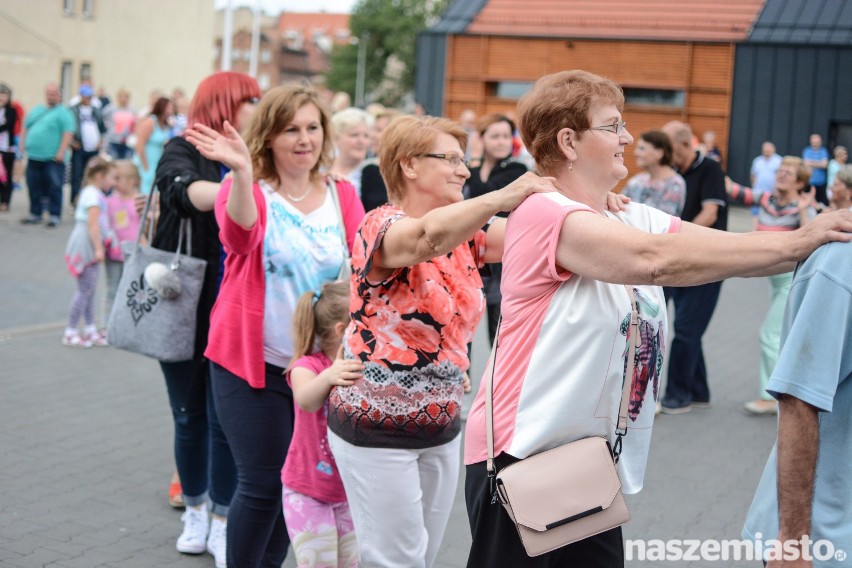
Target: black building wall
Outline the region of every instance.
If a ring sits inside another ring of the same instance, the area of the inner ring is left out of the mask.
[[[762,143],[767,140],[774,143],[779,154],[800,156],[812,133],[819,133],[830,151],[836,143],[846,140],[834,140],[838,130],[832,130],[832,124],[846,124],[852,126],[852,46],[846,48],[767,44],[739,44],[736,50],[728,154],[728,173],[734,180],[748,182],[751,162],[759,153]]]

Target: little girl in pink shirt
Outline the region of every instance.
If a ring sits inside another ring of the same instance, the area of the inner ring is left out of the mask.
[[[107,314],[111,310],[123,268],[124,259],[121,244],[135,242],[139,229],[140,217],[135,204],[136,198],[141,195],[139,190],[140,182],[140,176],[137,167],[129,160],[119,160],[115,162],[117,175],[116,182],[112,192],[107,199],[107,207],[109,223],[119,242],[119,246],[114,247],[108,252],[105,263],[107,283],[106,304]]]
[[[295,429],[282,474],[283,492],[283,513],[298,565],[321,568],[358,567],[359,557],[353,523],[342,482],[327,440],[327,399],[332,387],[346,388],[359,378],[364,367],[359,360],[343,360],[341,339],[349,320],[349,281],[336,281],[325,284],[319,294],[308,292],[299,299],[293,319],[294,357],[287,374],[287,379],[293,391],[295,403]]]

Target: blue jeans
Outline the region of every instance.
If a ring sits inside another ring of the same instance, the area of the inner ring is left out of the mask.
[[[196,506],[206,502],[209,493],[213,513],[225,517],[229,515],[229,506],[236,487],[236,469],[233,457],[217,417],[210,388],[209,363],[205,360],[191,360],[171,363],[160,362],[166,383],[175,426],[174,448],[175,460],[180,478],[186,505]]]
[[[62,189],[64,178],[65,167],[64,163],[51,160],[43,161],[29,159],[25,174],[30,200],[30,213],[31,217],[41,218],[44,208],[44,200],[48,199],[48,210],[50,215],[54,217],[60,217],[62,212]]]
[[[70,184],[71,188],[70,199],[70,203],[73,207],[76,199],[80,191],[81,185],[85,170],[86,165],[90,159],[98,155],[98,150],[87,151],[82,149],[72,151],[71,171]]]
[[[266,364],[266,388],[254,389],[243,379],[215,363],[211,363],[211,380],[214,399],[222,425],[235,459],[238,475],[237,489],[231,504],[227,534],[227,565],[242,568],[279,568],[285,559],[290,542],[283,514],[281,473],[293,434],[294,416],[292,392],[286,382],[282,369]]]
[[[708,326],[717,303],[721,288],[721,281],[696,286],[677,288],[665,288],[666,298],[673,301],[675,310],[674,333],[669,359],[667,387],[662,402],[664,406],[672,408],[682,407],[695,402],[709,402],[710,394],[702,345],[702,338]]]
[[[132,156],[133,152],[131,148],[125,144],[113,142],[109,143],[109,153],[113,158],[118,159],[128,159]]]

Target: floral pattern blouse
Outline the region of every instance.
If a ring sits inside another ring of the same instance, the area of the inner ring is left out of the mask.
[[[397,269],[385,281],[373,282],[366,279],[373,266],[373,258],[390,226],[407,215],[394,205],[385,205],[368,213],[358,231],[353,248],[350,299],[351,320],[344,337],[345,357],[361,359],[365,366],[364,376],[349,387],[334,388],[329,399],[329,428],[347,442],[360,446],[417,449],[436,446],[451,441],[459,434],[463,376],[469,367],[467,347],[486,307],[478,269],[484,265],[485,231],[478,231],[470,241],[460,245],[447,254],[413,266]]]

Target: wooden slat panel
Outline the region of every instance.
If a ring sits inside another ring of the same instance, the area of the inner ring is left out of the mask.
[[[688,76],[688,60],[689,52],[686,44],[678,43],[616,41],[563,41],[553,40],[549,42],[550,48],[550,60],[549,73],[569,69],[585,69],[607,77],[625,86],[669,88],[685,88]]]
[[[527,39],[521,42],[514,38],[504,38],[498,37],[489,39],[486,45],[484,73],[487,77],[500,78],[511,78],[515,80],[535,80],[550,72],[547,57],[548,46],[553,40],[545,40]]]
[[[487,41],[486,38],[475,36],[450,36],[451,43],[448,46],[448,66],[447,70],[448,78],[459,77],[477,78],[482,75],[481,62],[481,54],[483,42]]]
[[[727,94],[719,94],[690,91],[688,98],[688,115],[695,115],[727,116],[729,110],[729,98]]]
[[[480,102],[483,98],[483,91],[485,84],[480,81],[465,79],[453,79],[448,81],[448,88],[451,93],[454,100],[464,100],[474,102]]]
[[[693,61],[689,84],[696,87],[706,87],[730,90],[732,81],[733,59],[733,45],[727,44],[712,44],[708,45],[696,44],[693,48]]]

